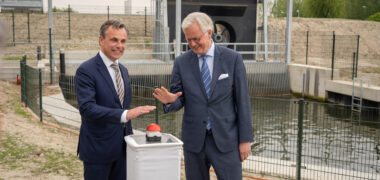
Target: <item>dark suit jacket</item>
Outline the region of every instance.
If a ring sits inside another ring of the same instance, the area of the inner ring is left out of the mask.
[[[125,158],[125,148],[124,135],[132,134],[132,126],[130,120],[126,124],[126,128],[123,130],[123,124],[119,122],[124,109],[129,109],[131,101],[131,88],[127,69],[119,63],[119,66],[124,83],[124,88],[125,92],[123,109],[121,106],[120,101],[109,73],[99,54],[96,55],[96,56],[80,65],[76,72],[75,81],[76,93],[80,112],[82,119],[82,123],[80,128],[80,132],[78,146],[79,156],[82,161],[87,162],[107,163],[120,158]]]
[[[215,45],[214,58],[214,67],[212,76],[211,95],[208,100],[201,78],[198,57],[193,51],[189,51],[175,59],[173,70],[170,90],[172,93],[183,92],[182,96],[169,106],[164,106],[164,112],[176,111],[184,106],[184,110],[182,130],[182,139],[184,143],[184,149],[193,152],[199,152],[203,146],[206,132],[206,122],[209,117],[211,121],[213,135],[216,145],[221,152],[227,152],[237,148],[239,142],[249,142],[253,140],[252,128],[250,102],[245,69],[241,55],[230,49],[221,46]],[[217,80],[221,74],[228,74],[228,78]]]

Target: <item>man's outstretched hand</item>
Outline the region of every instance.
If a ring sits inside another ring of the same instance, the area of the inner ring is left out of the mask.
[[[156,109],[156,106],[141,106],[128,110],[126,117],[127,120],[133,119],[138,117],[139,116],[143,114],[146,114]]]
[[[162,103],[164,104],[173,103],[176,99],[182,95],[182,92],[178,92],[175,94],[169,92],[166,88],[162,86],[161,88],[156,88],[154,94],[153,92],[153,96],[157,99]]]

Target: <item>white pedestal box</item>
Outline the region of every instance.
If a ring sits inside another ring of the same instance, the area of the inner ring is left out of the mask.
[[[126,136],[125,139],[127,146],[127,161],[127,180],[155,180],[153,179],[162,180],[180,180],[181,153],[182,147],[182,141],[172,135],[168,134],[162,133],[162,137],[160,142],[146,142],[146,138],[145,134],[138,135],[134,135]]]

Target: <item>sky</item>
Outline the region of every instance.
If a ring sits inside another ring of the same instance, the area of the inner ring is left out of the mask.
[[[53,6],[54,8],[54,6],[58,8],[67,8],[69,4],[71,8],[75,11],[82,13],[107,13],[107,6],[111,7],[110,8],[110,13],[113,13],[120,14],[124,13],[124,8],[125,0],[52,0]],[[140,13],[145,10],[144,9],[145,5],[146,6],[148,11],[150,10],[151,2],[153,0],[132,0],[132,13]],[[44,10],[45,11],[47,11],[48,4],[48,0],[43,0]]]

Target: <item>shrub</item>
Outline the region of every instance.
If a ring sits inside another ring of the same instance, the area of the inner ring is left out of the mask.
[[[369,17],[368,20],[376,21],[380,22],[380,12],[378,12],[374,14]]]

